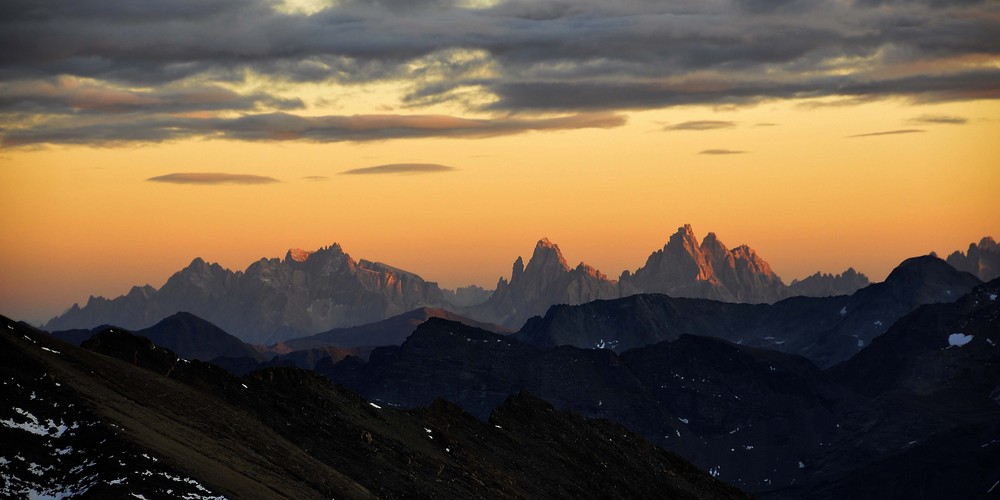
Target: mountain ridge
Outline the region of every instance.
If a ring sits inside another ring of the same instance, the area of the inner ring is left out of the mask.
[[[759,254],[746,244],[730,249],[712,232],[699,243],[690,225],[684,225],[671,235],[664,246],[651,254],[644,265],[614,280],[583,262],[571,268],[556,244],[546,238],[539,240],[526,264],[521,256],[514,261],[509,279],[500,277],[493,292],[472,286],[450,291],[411,272],[363,258],[355,262],[337,243],[312,251],[290,248],[283,258],[260,259],[241,271],[232,271],[197,257],[185,268],[173,274],[159,290],[148,285],[131,288],[127,294],[113,299],[92,296],[82,308],[78,303],[43,326],[51,330],[88,329],[104,324],[114,324],[134,330],[145,328],[179,311],[189,311],[252,344],[268,344],[339,328],[369,324],[422,307],[446,309],[471,319],[517,329],[533,316],[543,315],[552,304],[576,304],[643,293],[663,293],[680,297],[705,298],[730,302],[771,303],[793,296],[845,296],[869,284],[867,277],[850,267],[841,274],[818,273],[786,286]]]

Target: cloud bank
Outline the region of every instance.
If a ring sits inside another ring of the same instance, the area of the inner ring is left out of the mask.
[[[340,173],[343,175],[374,175],[397,174],[416,174],[446,172],[458,170],[453,167],[443,165],[426,163],[400,163],[398,164],[388,164],[352,169]]]
[[[729,155],[744,154],[748,152],[739,150],[719,149],[707,149],[699,152],[699,154],[704,155]]]
[[[452,0],[362,2],[345,0],[311,13],[278,9],[270,0],[146,0],[141,7],[118,0],[6,0],[0,8],[0,117],[6,125],[0,134],[6,147],[37,143],[83,143],[96,138],[107,144],[189,137],[226,137],[239,140],[259,140],[260,135],[242,129],[278,116],[294,129],[287,140],[355,140],[302,110],[308,105],[270,90],[305,83],[351,85],[388,84],[399,86],[403,106],[414,109],[445,102],[478,118],[503,123],[538,120],[555,113],[571,117],[601,113],[614,117],[624,112],[693,104],[746,105],[777,99],[836,97],[852,103],[894,97],[922,103],[1000,98],[1000,3],[988,0],[839,1],[799,0],[676,0],[671,2],[578,0],[501,0],[483,8]],[[413,136],[388,127],[357,136],[392,138]],[[489,137],[491,132],[458,132],[446,126],[444,136]],[[210,125],[216,121],[225,126],[219,134]],[[435,135],[426,127],[420,137]]]
[[[898,130],[884,131],[877,132],[865,133],[848,136],[850,138],[855,138],[874,137],[879,136],[898,135],[905,134],[922,133],[927,131],[921,129],[902,129]]]
[[[209,185],[228,184],[251,185],[276,183],[280,181],[271,177],[246,174],[212,173],[174,173],[152,177],[145,180],[152,182],[169,183],[178,184]]]

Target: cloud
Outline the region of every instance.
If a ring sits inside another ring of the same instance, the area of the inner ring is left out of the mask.
[[[944,115],[922,115],[911,119],[907,122],[922,124],[939,124],[962,125],[966,124],[969,121],[964,117]]]
[[[737,125],[733,122],[729,121],[701,120],[703,121],[688,121],[664,127],[664,130],[671,131],[700,131],[721,129],[734,127]]]
[[[89,119],[58,119],[32,126],[0,131],[0,146],[11,147],[44,144],[64,144],[115,145],[139,142],[159,142],[197,137],[249,141],[357,142],[412,138],[479,138],[511,135],[534,131],[547,131],[618,127],[625,123],[624,116],[608,113],[589,113],[547,118],[517,118],[475,119],[441,115],[402,115],[396,114],[302,116],[281,112],[227,118],[163,115],[152,115],[137,122],[126,116],[93,117]]]
[[[398,164],[388,164],[352,169],[341,172],[342,175],[362,175],[385,174],[414,174],[431,173],[455,171],[454,167],[436,164],[424,163],[400,163]]]
[[[776,99],[838,98],[838,102],[857,103],[892,97],[928,102],[1000,99],[1000,36],[996,2],[971,0],[860,0],[848,3],[799,0],[615,1],[503,0],[474,8],[459,0],[344,0],[310,12],[279,10],[271,0],[223,0],[207,1],[145,0],[140,8],[119,0],[5,0],[0,7],[0,112],[4,123],[28,135],[55,137],[70,130],[54,119],[67,114],[130,114],[131,124],[148,136],[217,137],[213,129],[184,128],[175,134],[152,130],[141,122],[169,120],[162,114],[213,111],[231,121],[299,109],[303,103],[252,89],[294,89],[299,82],[400,86],[402,104],[412,109],[440,103],[503,120],[552,112],[571,114],[651,109],[694,104],[745,105]],[[299,135],[299,140],[331,140],[323,132]],[[107,123],[103,142],[110,145],[119,138]]]
[[[699,154],[706,155],[727,155],[744,154],[748,152],[739,150],[719,149],[708,149],[699,152]]]
[[[324,176],[305,176],[301,179],[314,182],[325,181],[329,179],[328,177]]]
[[[903,134],[922,133],[926,130],[918,129],[901,129],[899,130],[884,131],[876,132],[859,134],[848,136],[850,138],[872,137],[877,136],[896,135]]]
[[[247,185],[276,183],[280,181],[271,177],[246,174],[212,173],[173,173],[149,178],[146,181],[155,182],[182,184],[206,185],[229,184],[234,184]]]
[[[132,113],[137,112],[162,113],[180,113],[198,111],[249,111],[259,107],[275,109],[294,109],[303,107],[302,100],[277,98],[263,93],[252,93],[244,95],[217,85],[201,83],[196,85],[172,85],[151,89],[133,89],[66,76],[45,80],[22,80],[0,84],[0,111],[24,111],[55,114],[68,113]]]

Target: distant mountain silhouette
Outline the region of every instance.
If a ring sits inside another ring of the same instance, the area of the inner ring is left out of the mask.
[[[735,303],[772,303],[793,296],[848,296],[869,283],[867,277],[851,268],[837,275],[819,273],[786,286],[765,260],[746,244],[730,249],[712,232],[700,244],[687,224],[672,235],[664,246],[651,254],[644,265],[614,281],[584,262],[570,268],[557,245],[546,239],[539,240],[526,264],[520,256],[515,260],[509,280],[501,276],[493,292],[471,286],[448,292],[412,273],[368,260],[355,261],[336,244],[316,251],[289,250],[284,259],[263,259],[236,273],[197,258],[189,266],[171,276],[160,290],[149,286],[135,287],[127,294],[111,300],[92,296],[84,307],[74,304],[67,312],[44,325],[49,330],[91,329],[98,325],[113,324],[136,331],[180,311],[188,311],[215,324],[249,344],[269,344],[331,330],[374,323],[422,307],[447,310],[476,321],[518,329],[531,317],[545,314],[550,306],[624,297],[641,293],[660,293],[676,297],[702,298]],[[989,248],[986,239],[973,252],[978,268],[988,269]]]
[[[772,304],[738,304],[696,299],[676,298],[664,295],[646,294],[573,306],[556,305],[549,309],[544,316],[530,319],[515,337],[538,346],[571,345],[584,348],[604,347],[620,352],[665,340],[674,340],[684,333],[721,337],[731,341],[805,356],[821,367],[828,367],[848,359],[889,328],[893,322],[922,304],[953,301],[981,283],[973,276],[956,270],[937,258],[928,256],[909,259],[900,264],[883,283],[872,284],[850,295],[824,298],[794,297]]]
[[[955,251],[947,257],[947,262],[957,269],[971,273],[975,275],[984,281],[990,281],[1000,277],[1000,245],[991,237],[984,237],[978,244],[974,243],[970,244],[967,252]]]
[[[443,318],[499,333],[511,333],[508,329],[493,324],[481,323],[458,314],[441,309],[427,308],[419,308],[378,322],[352,327],[339,328],[309,336],[284,341],[268,348],[274,352],[283,354],[301,350],[333,346],[343,348],[373,347],[400,344],[421,324],[433,317]]]
[[[500,279],[494,292],[489,300],[477,307],[470,308],[467,313],[474,317],[516,328],[528,318],[543,313],[550,305],[560,303],[577,304],[603,298],[610,298],[619,296],[618,285],[593,268],[581,262],[576,268],[570,268],[557,245],[544,238],[536,243],[532,256],[525,267],[520,256],[514,263],[510,280]]]
[[[651,255],[644,266],[632,273],[624,272],[620,280],[625,295],[633,293],[660,293],[681,297],[707,298],[729,302],[743,302],[750,303],[773,302],[787,296],[786,287],[766,262],[758,256],[754,250],[745,245],[730,250],[711,232],[699,246],[690,224],[678,229],[665,246]]]
[[[869,284],[868,278],[863,274],[859,273],[851,267],[842,273],[835,275],[818,272],[802,280],[793,280],[788,287],[788,295],[795,296],[824,297],[828,296],[849,295]]]
[[[187,311],[204,318],[250,343],[265,344],[340,327],[371,323],[424,306],[441,307],[447,303],[438,284],[425,281],[417,275],[382,264],[363,260],[356,262],[337,244],[313,252],[290,250],[284,259],[262,259],[241,272],[234,272],[197,258],[186,268],[173,275],[159,291],[149,287],[136,287],[127,295],[111,300],[91,296],[85,307],[74,306],[66,313],[49,321],[44,327],[51,330],[86,328],[102,324],[112,324],[131,329],[141,329],[179,311]]]

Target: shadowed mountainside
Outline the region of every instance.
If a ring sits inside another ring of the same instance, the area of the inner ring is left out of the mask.
[[[423,306],[441,307],[447,304],[443,293],[436,283],[425,281],[417,275],[382,264],[363,260],[355,262],[338,244],[312,252],[289,250],[284,259],[262,259],[241,272],[234,272],[198,258],[187,267],[171,276],[161,289],[134,287],[127,295],[111,300],[92,296],[83,309],[76,304],[64,314],[49,321],[45,326],[49,330],[84,328],[105,324],[113,324],[132,329],[141,329],[179,311],[188,311],[211,322],[253,344],[265,344],[339,327],[371,323]]]
[[[607,349],[535,346],[456,323],[433,318],[420,327],[402,346],[376,349],[367,362],[351,357],[335,365],[319,363],[317,370],[383,405],[418,406],[443,395],[482,419],[509,394],[526,389],[562,408],[587,416],[610,419],[695,462],[720,478],[770,498],[893,498],[895,490],[911,492],[909,498],[936,498],[953,493],[972,498],[982,495],[997,478],[992,477],[1000,460],[1000,407],[993,394],[1000,351],[985,339],[998,336],[995,305],[993,309],[960,310],[955,324],[978,325],[969,330],[983,349],[960,359],[940,347],[953,327],[946,325],[932,333],[938,344],[929,351],[932,356],[946,355],[931,366],[956,368],[960,381],[979,379],[954,395],[956,399],[901,396],[897,393],[858,393],[798,356],[732,344],[723,340],[682,334],[674,340],[631,349],[619,355]],[[925,310],[951,307],[951,303],[923,307],[901,319],[897,330],[909,332],[909,325],[923,325]],[[964,451],[946,449],[942,436],[951,436]],[[976,295],[989,298],[991,289],[979,288],[962,301]],[[951,457],[952,462],[940,463],[934,454]],[[908,482],[908,477],[934,478],[923,482]],[[954,389],[955,380],[938,387]],[[993,332],[980,338],[980,328]],[[966,359],[958,369],[952,361]],[[887,474],[883,481],[873,471]]]
[[[696,299],[675,298],[664,295],[640,295],[573,306],[555,305],[542,317],[531,318],[516,335],[518,339],[540,346],[572,345],[583,348],[604,347],[619,352],[666,340],[673,340],[686,333],[724,338],[738,343],[802,355],[824,368],[848,359],[889,328],[892,323],[921,304],[953,301],[980,283],[974,276],[956,270],[937,258],[926,256],[906,260],[897,267],[884,282],[871,285],[848,296],[818,298],[794,297],[772,304],[738,304]]]
[[[978,244],[974,243],[970,244],[967,252],[955,251],[946,258],[947,262],[955,268],[975,275],[984,281],[989,281],[1000,277],[1000,245],[991,237],[984,237]]]
[[[415,497],[510,498],[564,497],[599,498],[669,497],[678,498],[746,498],[743,494],[611,422],[587,420],[558,410],[523,392],[506,399],[484,423],[444,400],[435,400],[428,408],[404,411],[373,404],[309,371],[275,367],[238,378],[213,365],[180,359],[176,354],[117,328],[99,332],[79,349],[24,325],[2,318],[1,338],[4,365],[27,364],[45,376],[34,378],[28,370],[4,371],[5,383],[23,384],[25,390],[9,396],[12,408],[23,408],[36,398],[51,399],[55,386],[92,415],[96,426],[113,430],[139,454],[195,480],[208,491],[235,497],[282,496],[297,498]],[[137,459],[135,474],[114,463],[121,492],[163,493],[157,484],[138,484],[147,464]],[[34,416],[4,408],[0,429],[4,442],[21,437]],[[6,484],[26,484],[38,480],[5,455],[0,465]],[[80,438],[73,443],[81,456],[97,455],[106,442]],[[23,453],[44,454],[59,437],[51,433]],[[69,473],[73,463],[54,462],[47,477],[57,478]],[[65,410],[53,405],[42,418],[65,419]]]

